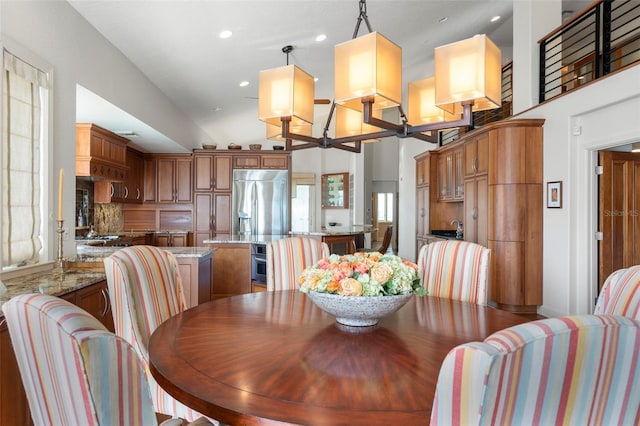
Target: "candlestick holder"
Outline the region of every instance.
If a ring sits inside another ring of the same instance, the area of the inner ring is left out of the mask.
[[[57,253],[56,266],[62,270],[64,269],[63,250],[63,237],[64,231],[63,226],[64,220],[57,220],[58,226],[57,228],[58,240],[57,239],[58,244]]]

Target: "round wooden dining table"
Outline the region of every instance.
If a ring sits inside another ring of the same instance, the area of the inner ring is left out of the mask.
[[[149,349],[150,369],[158,384],[178,400],[209,417],[231,425],[277,424],[350,425],[428,424],[440,366],[447,353],[458,344],[482,340],[493,332],[528,321],[522,317],[494,308],[429,296],[412,298],[403,308],[370,327],[350,327],[339,325],[332,316],[317,308],[305,294],[295,290],[248,294],[215,300],[184,311],[159,326],[150,338]]]

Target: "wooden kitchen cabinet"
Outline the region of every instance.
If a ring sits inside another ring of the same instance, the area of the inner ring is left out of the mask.
[[[196,154],[194,157],[194,191],[231,191],[232,179],[232,156],[228,155],[210,154]]]
[[[194,241],[196,246],[204,246],[203,241],[214,238],[228,238],[231,234],[231,192],[210,192],[206,193],[194,193]]]
[[[0,321],[0,425],[32,425],[33,423],[30,415],[28,403],[7,327],[4,316]],[[80,307],[98,319],[108,329],[113,332],[114,328],[112,314],[106,281],[102,281],[63,295],[61,298]]]
[[[202,246],[204,241],[217,236],[228,237],[231,233],[231,207],[233,156],[226,154],[196,152],[194,156],[194,180],[195,184],[194,201],[194,238],[196,246]]]
[[[128,147],[127,154],[127,164],[128,168],[126,181],[125,182],[125,190],[123,202],[136,203],[142,203],[144,199],[144,159],[142,153]]]
[[[199,304],[207,302],[211,300],[211,285],[212,263],[212,254],[210,253],[200,257],[176,257],[177,260],[183,286],[183,291],[188,308],[194,307]]]
[[[463,164],[464,152],[462,147],[457,147],[438,153],[438,158],[437,165],[438,171],[437,175],[438,185],[438,200],[456,202],[463,201],[464,193],[463,170]]]
[[[232,230],[232,215],[231,213],[232,193],[213,193],[213,214],[214,220],[213,233],[213,237],[230,237]]]
[[[157,199],[156,177],[157,173],[157,162],[155,158],[144,158],[143,183],[144,181],[143,200],[144,203],[155,203]]]
[[[289,162],[290,154],[262,154],[261,157],[261,168],[266,169],[283,169],[285,170],[289,168]]]
[[[190,232],[172,232],[169,231],[165,232],[156,232],[154,235],[154,245],[158,247],[189,247],[193,245],[192,238],[193,240],[193,234]]]
[[[433,158],[430,150],[415,157],[416,163],[416,249],[416,258],[422,245],[420,241],[429,234],[430,202],[430,178],[429,174],[431,169],[430,164]]]
[[[251,244],[245,243],[215,243],[207,245],[216,248],[213,254],[213,270],[211,290],[211,298],[214,299],[236,295],[249,293],[252,291],[251,280]]]
[[[110,303],[108,286],[106,281],[101,281],[101,282],[83,288],[74,292],[75,298],[75,304],[95,317],[103,323],[107,329],[113,332],[115,331],[112,311]]]
[[[429,177],[431,156],[428,151],[427,153],[421,155],[416,157],[416,186],[421,187],[425,185],[429,185],[430,181]]]
[[[474,242],[486,247],[488,246],[487,234],[488,224],[487,220],[488,208],[488,179],[486,173],[485,175],[465,180],[464,201],[464,217],[463,221],[464,237],[466,241]]]
[[[125,181],[117,181],[100,180],[94,182],[94,201],[100,203],[142,203],[144,199],[144,160],[141,153],[128,147],[126,160],[127,164],[127,171]]]
[[[126,165],[127,144],[129,140],[92,123],[76,123],[76,176],[89,177],[104,179],[115,181],[125,181],[127,164]]]
[[[191,155],[187,157],[179,157],[175,158],[167,157],[157,158],[156,171],[157,203],[191,203],[193,187],[192,182],[192,162]]]
[[[212,239],[214,227],[213,210],[213,194],[209,192],[210,193],[194,193],[194,245],[199,247],[204,246],[204,240]]]
[[[421,181],[419,175],[424,172],[424,166],[416,166],[416,249],[420,248],[430,238],[422,233],[436,229],[452,230],[451,220],[462,220],[465,240],[475,242],[491,249],[488,287],[488,304],[501,309],[526,313],[535,312],[542,301],[542,284],[543,142],[542,120],[530,119],[514,119],[492,123],[467,133],[449,146],[415,156],[417,162],[428,156],[435,159],[430,162],[429,185],[425,184],[426,176]],[[428,225],[420,213],[428,210]],[[463,188],[456,194],[457,182],[462,182]],[[424,191],[422,188],[429,188],[429,201]],[[458,152],[462,152],[462,157],[456,157]]]
[[[483,133],[464,142],[464,178],[474,177],[473,176],[486,174],[488,170],[489,158],[489,133]]]
[[[33,423],[30,415],[28,401],[25,393],[16,358],[10,338],[5,318],[0,319],[0,425],[32,425]]]
[[[256,154],[249,154],[247,155],[234,155],[233,160],[233,167],[237,169],[261,168],[261,159],[260,155]]]
[[[489,135],[488,197],[488,223],[487,232],[488,246],[492,251],[491,258],[489,304],[495,307],[516,312],[536,312],[538,305],[542,304],[542,240],[543,226],[542,222],[543,208],[543,120],[523,120],[498,122],[490,126],[485,130]]]

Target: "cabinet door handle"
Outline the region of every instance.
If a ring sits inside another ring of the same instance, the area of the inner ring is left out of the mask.
[[[113,184],[110,184],[110,197],[113,197],[114,195],[115,189]]]
[[[420,217],[424,217],[425,215],[425,210],[426,209],[422,208],[420,210]]]
[[[136,199],[139,200],[141,196],[141,193],[140,188],[136,188],[137,194]]]
[[[474,173],[477,172],[477,158],[474,158],[472,164],[472,168]]]
[[[107,315],[109,313],[110,309],[110,305],[107,290],[103,288],[102,290],[101,288],[101,294],[103,298],[104,307],[102,312],[101,315],[103,317]]]
[[[474,220],[477,219],[478,215],[478,212],[477,207],[473,207],[472,212],[472,217]]]
[[[124,196],[125,199],[128,198],[128,193],[129,191],[127,186],[124,187],[125,191]]]

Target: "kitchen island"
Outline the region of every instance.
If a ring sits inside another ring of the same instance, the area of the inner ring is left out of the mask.
[[[266,245],[274,241],[288,237],[287,235],[238,234],[206,240],[202,243],[206,246],[216,249],[213,258],[213,273],[211,289],[211,298],[216,299],[236,295],[262,291],[266,291]]]

